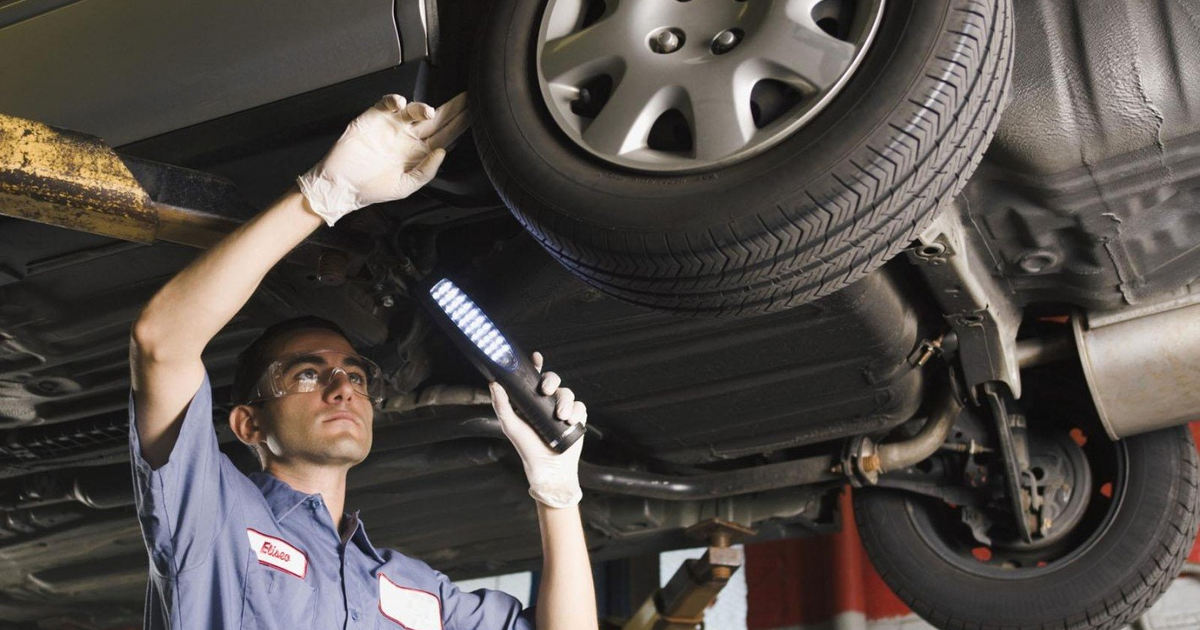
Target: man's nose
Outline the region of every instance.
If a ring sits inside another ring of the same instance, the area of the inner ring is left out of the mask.
[[[333,368],[329,377],[329,382],[325,390],[325,398],[332,400],[349,400],[355,393],[351,383],[349,374],[341,368]]]

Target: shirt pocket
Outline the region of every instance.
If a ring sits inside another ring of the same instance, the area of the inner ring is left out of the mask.
[[[312,627],[316,611],[317,595],[316,589],[310,581],[260,563],[251,558],[250,565],[247,575],[246,589],[241,628],[248,630],[293,630]]]

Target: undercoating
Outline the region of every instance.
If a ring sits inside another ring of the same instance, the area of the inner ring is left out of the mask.
[[[1200,62],[1200,5],[1179,0],[1082,2],[1015,0],[1016,39],[1012,97],[986,158],[958,201],[993,263],[993,273],[1005,280],[1019,303],[1056,302],[1090,308],[1110,308],[1148,303],[1185,293],[1200,275],[1200,212],[1196,211],[1200,184],[1200,75],[1193,71]]]

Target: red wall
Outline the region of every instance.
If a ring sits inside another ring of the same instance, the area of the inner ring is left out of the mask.
[[[847,611],[863,612],[871,619],[905,616],[910,612],[882,581],[866,557],[853,518],[847,518],[842,532],[825,536],[746,545],[746,575],[748,590],[748,630],[756,630],[816,624],[827,621],[839,613]],[[843,514],[851,515],[849,492],[842,495]]]

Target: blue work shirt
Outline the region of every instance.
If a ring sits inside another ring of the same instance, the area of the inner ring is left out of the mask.
[[[130,441],[137,512],[151,563],[144,622],[145,629],[228,628],[286,630],[319,629],[493,630],[534,628],[532,609],[523,610],[517,599],[496,590],[461,591],[443,574],[394,550],[374,548],[356,514],[347,515],[346,529],[352,532],[345,543],[335,528],[319,494],[305,495],[267,473],[242,474],[219,449],[213,426],[211,388],[207,375],[188,407],[168,462],[155,470],[143,459],[135,421],[136,407],[130,394]]]

